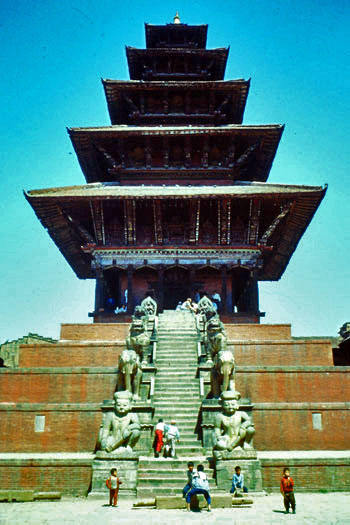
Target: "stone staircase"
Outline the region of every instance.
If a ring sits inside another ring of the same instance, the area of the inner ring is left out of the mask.
[[[176,448],[177,458],[140,458],[138,470],[138,496],[147,497],[164,494],[180,494],[183,487],[186,483],[187,462],[191,460],[196,464],[200,463],[204,464],[208,477],[213,478],[208,463],[203,455],[203,449],[195,431],[200,404],[199,385],[199,380],[196,376],[198,362],[197,357],[197,342],[198,338],[194,318],[190,312],[172,311],[166,311],[159,315],[157,352],[156,359],[157,372],[155,382],[154,404],[155,408],[155,422],[162,417],[165,423],[170,423],[171,419],[175,420],[180,433],[180,442]]]

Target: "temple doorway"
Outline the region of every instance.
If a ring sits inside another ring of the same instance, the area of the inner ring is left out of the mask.
[[[186,298],[190,296],[189,271],[184,268],[180,267],[174,267],[169,269],[164,272],[164,309],[175,309],[180,300],[182,303]]]

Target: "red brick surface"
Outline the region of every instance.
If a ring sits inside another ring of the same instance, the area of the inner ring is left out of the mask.
[[[60,340],[85,341],[122,341],[124,342],[129,330],[129,323],[104,323],[100,324],[96,323],[92,323],[88,324],[61,324]]]
[[[337,402],[350,400],[350,367],[345,367],[237,367],[236,380],[236,387],[243,397],[250,398],[253,403],[274,402]]]
[[[301,409],[292,406],[278,409],[278,408],[271,409],[259,407],[256,407],[253,412],[253,417],[256,430],[256,434],[254,438],[254,445],[256,449],[261,451],[272,450],[344,450],[349,448],[350,419],[350,407],[323,409],[320,405],[313,408],[310,407]],[[312,412],[322,413],[322,430],[317,430],[313,429],[312,420]]]
[[[60,492],[64,494],[76,496],[86,496],[90,486],[92,474],[91,466],[88,461],[83,464],[79,461],[58,463],[45,465],[43,461],[39,463],[34,461],[28,462],[12,462],[14,463],[0,461],[0,486],[1,490],[7,490],[11,489],[15,490],[34,490],[37,492]]]
[[[125,346],[125,342],[111,343],[96,343],[86,344],[78,343],[59,343],[56,345],[37,345],[33,344],[29,345],[21,345],[19,352],[19,367],[89,367],[98,366],[117,367],[118,359]]]
[[[300,364],[307,366],[333,366],[332,344],[328,340],[314,340],[295,340],[260,342],[244,342],[231,343],[230,346],[234,353],[236,364],[244,366],[251,365],[267,366],[282,365],[286,366]]]
[[[26,402],[35,403],[45,402],[54,403],[81,403],[92,402],[101,403],[104,399],[108,399],[112,398],[115,391],[117,379],[116,368],[102,369],[80,368],[72,369],[73,373],[63,368],[58,368],[52,369],[48,368],[46,369],[0,369],[0,402],[5,402],[22,403]]]
[[[241,341],[246,340],[276,340],[291,339],[291,325],[289,324],[235,324],[225,323],[225,329],[228,339],[237,339]]]
[[[1,452],[38,452],[42,453],[51,452],[94,452],[102,415],[101,410],[97,406],[95,410],[66,410],[62,409],[50,410],[44,407],[39,410],[10,410],[5,414],[0,411],[0,431],[2,443]],[[34,423],[36,414],[45,416],[45,432],[34,432]]]
[[[289,466],[295,485],[295,490],[297,494],[299,492],[324,490],[329,491],[348,491],[350,484],[350,458],[338,459],[326,459],[322,458],[318,459],[291,459],[287,460],[279,459],[261,459],[262,469],[262,478],[264,490],[279,491],[279,486],[284,466]]]

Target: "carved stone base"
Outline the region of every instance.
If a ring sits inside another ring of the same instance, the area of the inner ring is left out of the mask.
[[[106,485],[106,480],[110,475],[111,468],[117,468],[118,472],[118,477],[122,480],[122,485],[120,486],[119,497],[128,496],[136,496],[138,459],[133,452],[131,455],[109,454],[101,451],[97,453],[92,465],[92,487],[88,498],[100,498],[105,497],[108,503],[109,491]]]
[[[246,454],[250,452],[254,453],[256,458],[256,451],[233,451],[232,453],[238,452],[234,459],[229,459],[215,460],[215,464],[217,488],[220,490],[229,491],[232,485],[232,479],[235,467],[239,465],[244,476],[244,483],[249,491],[262,491],[262,485],[261,464],[259,460],[255,459],[249,459],[249,455]]]
[[[257,452],[253,449],[242,449],[241,447],[237,447],[237,448],[231,451],[227,451],[227,450],[220,451],[214,450],[213,452],[213,456],[216,461],[223,460],[229,460],[234,459],[234,460],[242,458],[247,459],[257,459]]]

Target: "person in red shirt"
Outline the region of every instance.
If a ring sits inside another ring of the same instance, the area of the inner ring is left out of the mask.
[[[290,475],[290,470],[286,467],[283,471],[283,476],[281,480],[281,486],[280,484],[281,492],[283,496],[284,500],[284,505],[287,513],[289,513],[289,507],[291,506],[293,514],[297,513],[296,512],[296,506],[294,494],[294,482]]]
[[[106,485],[110,492],[109,503],[110,507],[112,504],[115,508],[117,505],[118,499],[119,487],[122,483],[118,476],[117,475],[117,470],[116,468],[112,468],[110,477],[106,480]]]

